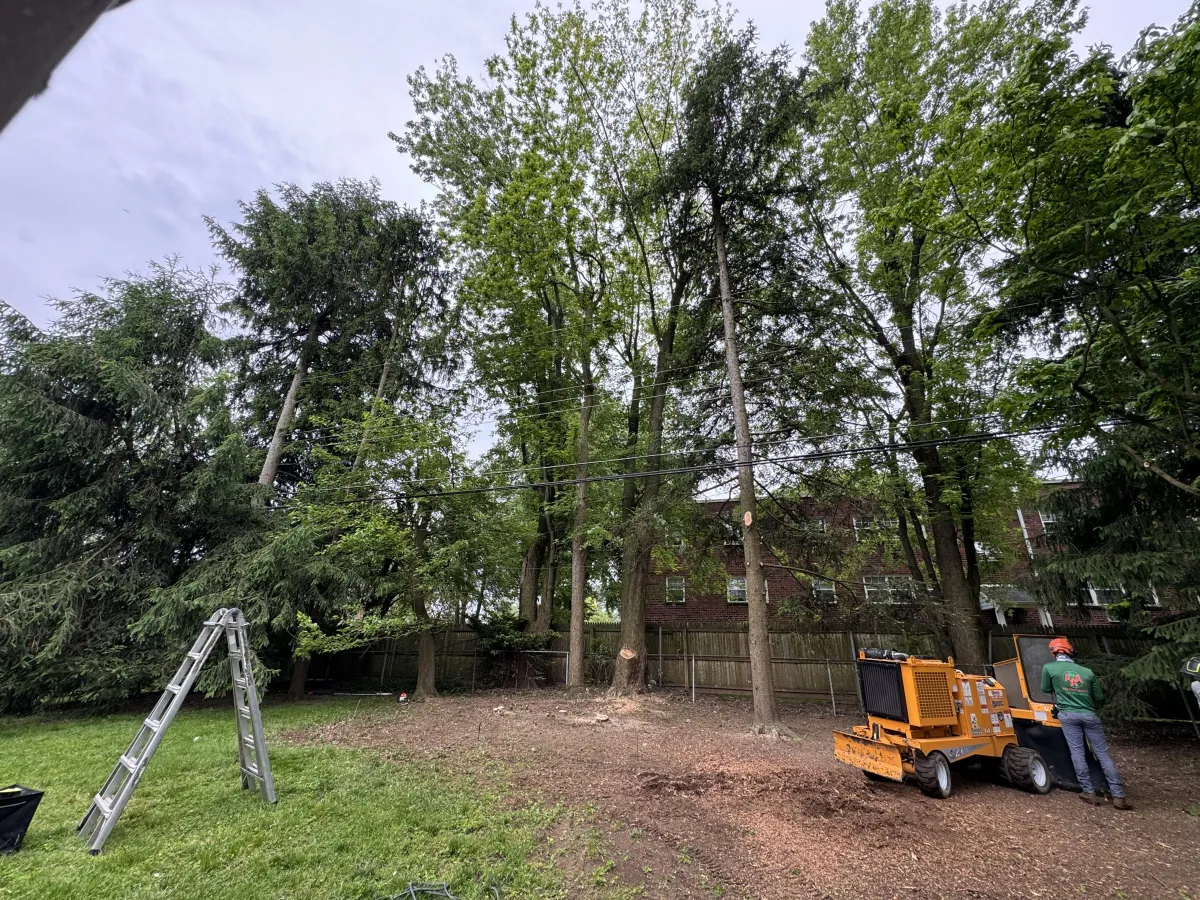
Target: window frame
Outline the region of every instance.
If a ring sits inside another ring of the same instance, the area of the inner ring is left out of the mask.
[[[746,581],[746,576],[727,575],[727,604],[734,605],[748,605],[748,593]],[[742,599],[738,600],[733,599],[733,584],[736,580],[741,582],[741,589]]]
[[[664,604],[674,606],[682,606],[686,604],[686,576],[673,575],[664,577]],[[673,591],[676,586],[678,589],[680,599],[676,600],[671,599]],[[678,582],[673,586],[672,582]]]
[[[830,580],[813,578],[811,581],[811,588],[814,602],[829,604],[837,604],[836,583]],[[820,596],[825,593],[829,594],[828,599]]]

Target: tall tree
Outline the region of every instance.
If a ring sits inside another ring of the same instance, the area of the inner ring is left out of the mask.
[[[959,450],[959,442],[993,429],[996,419],[992,398],[970,388],[984,364],[1008,371],[1005,359],[989,360],[971,340],[970,328],[990,299],[977,274],[986,260],[978,243],[959,234],[955,197],[959,191],[985,191],[989,178],[987,160],[971,151],[995,91],[1019,45],[1038,25],[1012,2],[960,3],[941,12],[930,0],[884,0],[862,16],[856,3],[830,0],[824,19],[814,25],[805,50],[819,96],[811,161],[811,192],[797,226],[811,236],[832,300],[846,312],[846,348],[888,388],[883,410],[909,449],[921,486],[921,516],[927,517],[939,590],[956,660],[975,667],[987,663],[979,606],[971,496],[980,475],[978,451]]]
[[[242,380],[254,412],[270,434],[258,480],[265,488],[275,484],[287,437],[292,430],[302,390],[314,366],[331,371],[343,370],[373,344],[386,344],[402,324],[388,315],[399,310],[403,277],[414,261],[410,246],[419,230],[419,218],[380,197],[378,182],[342,181],[315,185],[309,192],[292,185],[280,186],[277,199],[264,189],[251,202],[241,204],[243,220],[227,229],[211,219],[207,221],[215,244],[239,277],[237,290],[227,306],[244,328]],[[353,379],[340,378],[341,386]]]
[[[158,590],[175,583],[210,549],[253,518],[245,483],[251,472],[248,450],[228,412],[230,379],[223,369],[228,345],[211,330],[224,291],[207,273],[190,272],[169,261],[144,275],[106,282],[103,294],[84,293],[56,304],[58,317],[51,329],[40,330],[6,306],[0,324],[0,623],[0,709],[23,709],[66,702],[113,703],[161,681],[175,663],[171,642],[137,635],[134,630]]]
[[[726,375],[729,381],[736,449],[748,607],[750,656],[755,725],[759,730],[778,732],[779,720],[775,697],[754,469],[754,453],[742,373],[735,299],[746,295],[732,283],[730,252],[756,255],[777,234],[782,204],[797,190],[795,160],[800,128],[808,114],[803,74],[792,70],[790,54],[783,48],[761,55],[755,48],[755,31],[748,29],[713,47],[702,60],[687,93],[679,141],[673,152],[664,191],[700,195],[706,203],[722,314]]]
[[[1151,29],[1120,65],[1103,49],[1078,58],[1070,46],[1079,21],[1067,17],[1027,46],[1000,90],[977,152],[989,157],[999,203],[988,197],[960,196],[963,234],[974,237],[995,262],[990,272],[1001,299],[981,325],[980,337],[1029,350],[1009,399],[1012,417],[1055,428],[1050,451],[1084,483],[1055,499],[1064,520],[1039,584],[1068,597],[1084,582],[1124,590],[1111,612],[1143,625],[1159,599],[1188,613],[1155,629],[1163,643],[1128,670],[1136,678],[1172,681],[1182,659],[1200,650],[1200,622],[1194,593],[1200,495],[1200,395],[1196,388],[1200,327],[1196,315],[1200,219],[1200,7],[1193,5],[1171,30]]]

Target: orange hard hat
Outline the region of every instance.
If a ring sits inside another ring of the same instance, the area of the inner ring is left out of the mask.
[[[1056,637],[1049,642],[1049,650],[1053,653],[1065,653],[1073,656],[1075,651],[1070,641],[1063,637]]]

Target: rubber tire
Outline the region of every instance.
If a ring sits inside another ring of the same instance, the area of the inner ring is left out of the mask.
[[[1011,745],[1005,749],[1003,757],[1003,766],[1006,777],[1013,785],[1035,794],[1047,794],[1053,787],[1053,781],[1049,767],[1042,756],[1034,749]]]
[[[945,755],[939,751],[935,751],[927,755],[919,755],[914,760],[915,778],[923,793],[937,799],[947,799],[952,793],[952,778],[949,762]]]

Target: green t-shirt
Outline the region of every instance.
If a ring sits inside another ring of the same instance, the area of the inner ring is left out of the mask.
[[[1063,711],[1086,712],[1096,713],[1096,708],[1103,700],[1102,688],[1094,673],[1089,669],[1072,661],[1055,661],[1046,664],[1042,669],[1041,682],[1042,691],[1048,693],[1053,692],[1058,708]]]

